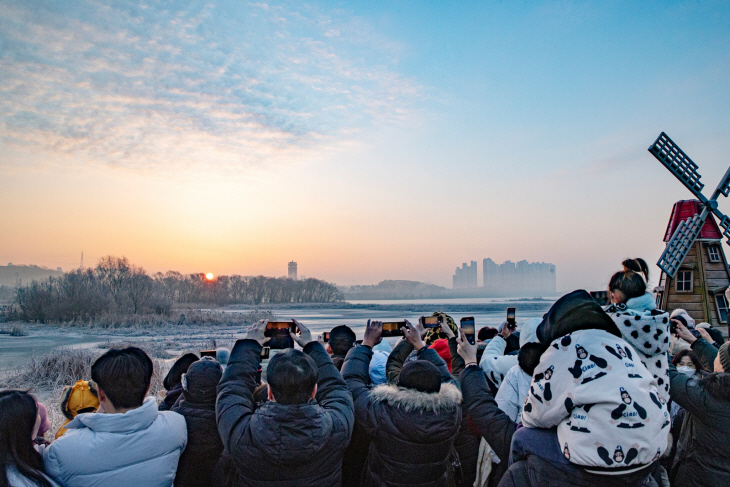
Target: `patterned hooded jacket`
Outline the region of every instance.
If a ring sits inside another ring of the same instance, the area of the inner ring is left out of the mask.
[[[565,296],[554,304],[536,331],[541,343],[550,345],[535,369],[531,386],[522,414],[522,421],[525,427],[549,428],[556,427],[561,449],[570,462],[584,467],[591,473],[628,473],[643,468],[657,459],[666,448],[670,424],[667,403],[658,392],[657,383],[635,354],[633,348],[623,339],[616,325],[587,293],[581,290]]]

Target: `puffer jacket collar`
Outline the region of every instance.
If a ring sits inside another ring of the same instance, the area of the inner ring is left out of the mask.
[[[620,338],[621,333],[613,321],[591,296],[584,290],[577,290],[562,297],[555,303],[546,314],[537,329],[537,339],[545,345],[549,345],[555,339],[580,330],[597,329],[606,331]]]
[[[68,429],[78,429],[86,427],[97,432],[132,433],[147,429],[157,419],[158,413],[156,400],[152,397],[147,397],[144,401],[141,407],[119,414],[84,413],[79,415],[65,427]]]
[[[383,384],[376,387],[371,391],[370,396],[373,402],[386,402],[390,405],[408,412],[415,411],[419,411],[423,412],[432,411],[437,413],[452,410],[459,406],[462,400],[462,395],[460,390],[454,385],[450,383],[442,383],[439,393],[428,393],[406,388],[400,387],[393,384]]]

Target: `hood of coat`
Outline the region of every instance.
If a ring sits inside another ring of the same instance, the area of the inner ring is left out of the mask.
[[[631,309],[638,312],[646,312],[651,311],[657,309],[656,303],[654,298],[648,293],[646,293],[642,296],[628,299],[625,304],[626,308]]]
[[[422,392],[412,389],[400,387],[393,384],[383,384],[376,387],[371,391],[371,398],[373,402],[378,403],[382,402],[407,412],[431,412],[440,413],[450,411],[460,406],[462,399],[461,391],[454,384],[446,382],[441,384],[440,392],[434,393],[430,393]]]
[[[642,311],[622,305],[612,305],[604,309],[618,327],[624,339],[632,345],[635,350],[649,356],[666,353],[670,345],[669,320],[669,314],[656,308]]]
[[[330,446],[335,426],[331,416],[315,401],[298,405],[284,405],[270,401],[256,410],[251,420],[250,426],[255,447],[259,449],[272,458],[276,458],[278,463],[284,464],[291,463],[302,464],[314,459],[319,455],[328,453],[321,450]]]
[[[186,373],[191,364],[199,360],[199,358],[194,353],[187,353],[176,360],[163,380],[163,386],[165,390],[169,391],[181,382],[182,375]]]
[[[128,433],[132,433],[146,429],[157,419],[158,414],[170,414],[168,413],[159,413],[156,400],[152,397],[147,397],[139,408],[133,409],[124,413],[114,414],[90,413],[84,413],[80,414],[65,427],[70,430],[73,429],[88,428],[98,432]]]
[[[538,340],[545,345],[549,345],[555,339],[580,330],[598,329],[606,331],[618,337],[623,336],[614,322],[590,295],[586,290],[577,290],[560,298],[545,315],[536,332]]]
[[[539,342],[536,333],[537,328],[542,321],[538,318],[532,318],[527,320],[521,325],[520,330],[520,335],[519,340],[520,348],[524,346],[525,344],[535,342]]]

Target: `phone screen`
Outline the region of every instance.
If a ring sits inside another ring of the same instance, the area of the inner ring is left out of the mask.
[[[214,350],[207,350],[205,351],[201,351],[200,354],[201,357],[208,356],[215,358],[216,358],[216,351]]]
[[[515,318],[515,308],[508,308],[507,311],[507,321],[510,327],[511,328],[515,328],[516,323]]]
[[[262,358],[260,359],[268,359],[270,356],[270,347],[263,347],[260,357]]]
[[[441,321],[439,316],[429,316],[427,317],[425,316],[421,318],[424,328],[438,328],[440,324],[440,320]]]
[[[382,337],[404,336],[405,321],[400,321],[396,322],[383,322],[382,327]]]
[[[294,348],[294,342],[289,333],[297,333],[297,328],[293,321],[269,321],[265,331],[265,336],[270,338],[268,346],[273,349],[279,349]]]
[[[323,332],[322,336],[323,342],[327,343],[329,341],[330,337],[330,332]]]
[[[468,342],[473,345],[475,344],[475,321],[473,317],[465,317],[460,320],[460,325]]]

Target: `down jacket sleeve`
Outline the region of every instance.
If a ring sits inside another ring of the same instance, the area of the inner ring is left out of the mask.
[[[254,408],[252,391],[256,386],[256,372],[259,366],[262,347],[257,341],[246,339],[237,341],[231,352],[228,365],[218,386],[218,392],[216,404],[216,415],[219,434],[226,450],[230,450],[246,433]]]
[[[360,345],[351,349],[348,353],[342,368],[342,374],[354,401],[355,417],[357,423],[370,437],[374,434],[376,426],[375,418],[371,417],[370,404],[370,391],[369,387],[370,382],[369,369],[369,365],[373,352],[370,347]]]
[[[707,371],[714,372],[714,362],[718,353],[718,349],[713,346],[703,338],[699,338],[692,343],[691,348]]]
[[[684,409],[700,418],[704,418],[706,410],[706,397],[707,393],[700,387],[696,379],[686,376],[685,374],[679,373],[674,365],[670,363],[669,367],[670,387],[670,395],[673,401]]]
[[[386,376],[389,383],[396,382],[399,376],[406,359],[414,349],[412,345],[406,340],[404,339],[399,341],[389,356],[386,365]]]
[[[480,366],[486,374],[488,379],[498,388],[509,369],[518,364],[518,357],[514,355],[504,355],[507,346],[507,342],[503,337],[496,335],[487,345],[485,349],[480,362]]]
[[[465,366],[464,360],[458,353],[458,343],[456,337],[453,337],[448,340],[449,349],[451,357],[452,363],[452,368],[451,372],[454,377],[458,378],[464,370]]]
[[[328,412],[334,421],[345,425],[348,431],[348,438],[351,437],[354,425],[354,413],[353,400],[346,383],[325,349],[319,342],[313,341],[306,345],[303,350],[313,359],[318,368],[318,387],[315,399],[320,406]]]
[[[482,370],[476,366],[469,366],[461,373],[461,386],[463,397],[463,402],[465,410],[478,429],[481,435],[496,453],[499,458],[506,460],[509,456],[512,437],[518,425],[510,419],[497,405],[487,386],[486,379]]]

